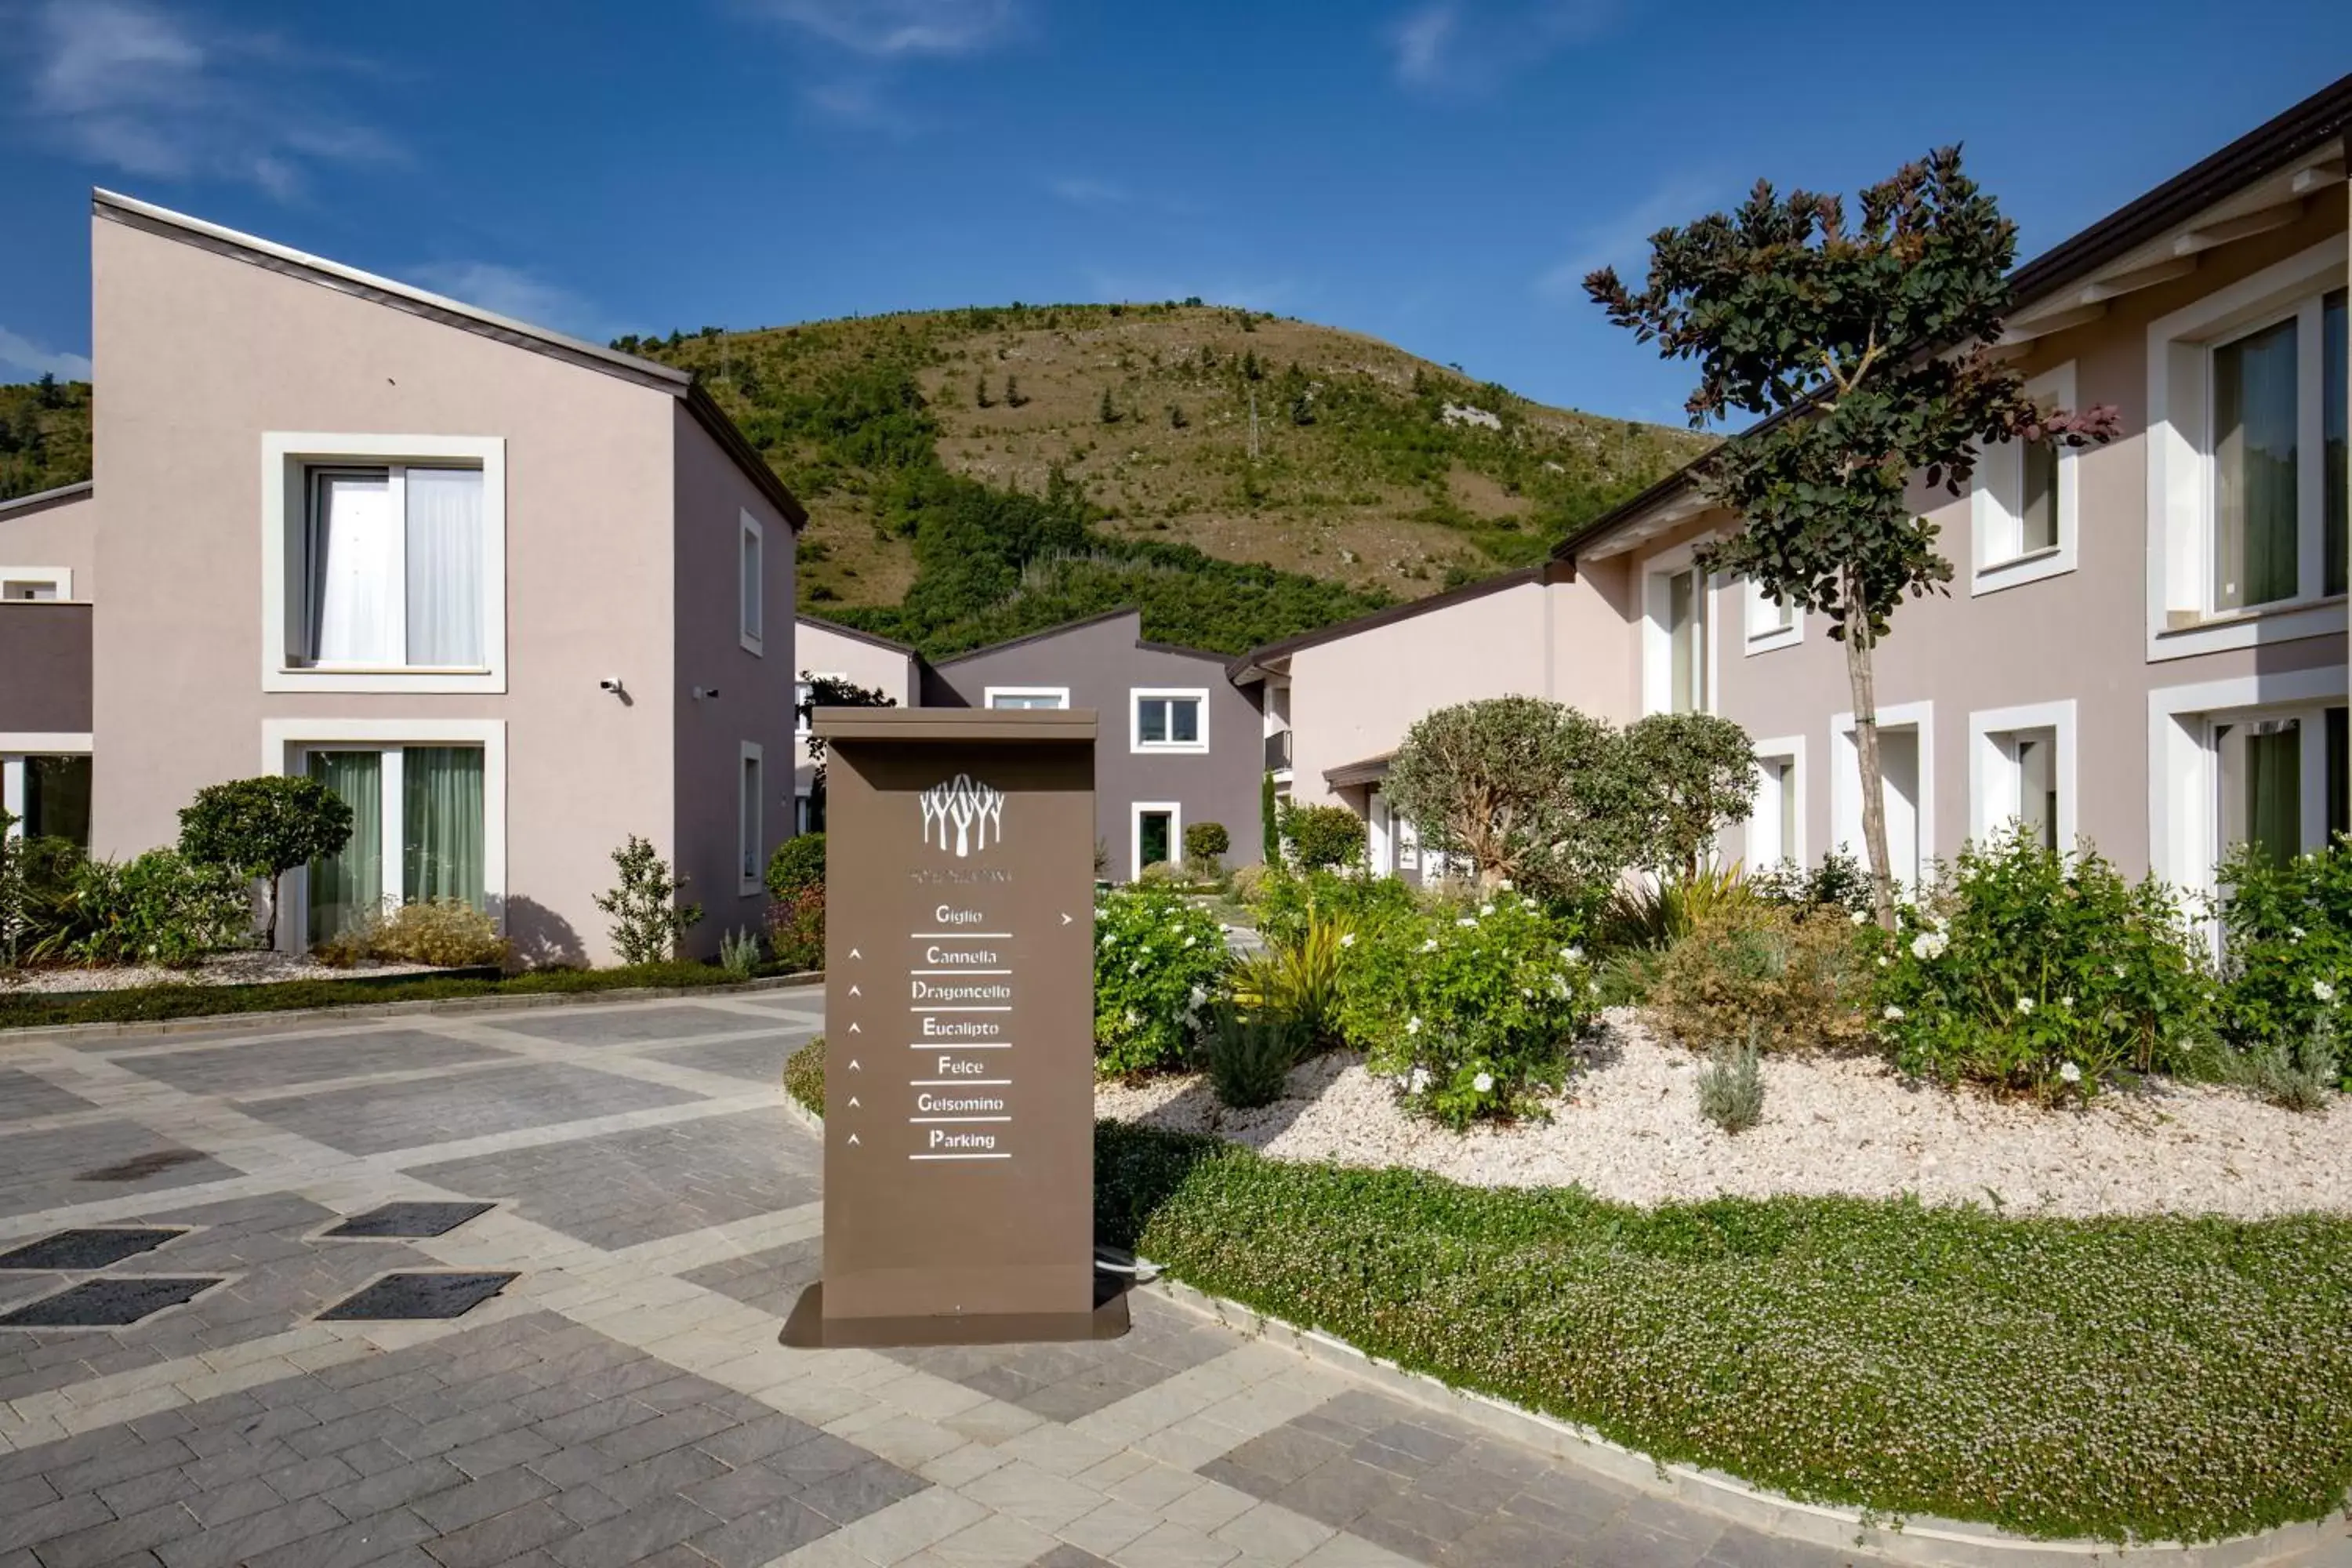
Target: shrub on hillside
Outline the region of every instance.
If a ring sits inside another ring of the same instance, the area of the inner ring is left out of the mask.
[[[1593,985],[1574,921],[1548,915],[1535,900],[1506,894],[1476,906],[1435,909],[1382,921],[1342,937],[1337,1022],[1348,1044],[1365,1052],[1371,1070],[1397,1078],[1414,1106],[1457,1129],[1479,1119],[1535,1113],[1540,1089],[1557,1089],[1565,1079],[1568,1045],[1590,1018]]]
[[[1129,1077],[1181,1065],[1186,1056],[1200,1013],[1226,963],[1222,928],[1209,913],[1163,888],[1139,886],[1102,893],[1096,907],[1095,1005],[1097,1068],[1105,1074]]]
[[[826,875],[826,839],[824,832],[799,834],[782,842],[772,856],[765,872],[765,884],[772,899],[783,902],[809,887],[823,888]]]
[[[1873,947],[1843,910],[1797,910],[1746,898],[1716,904],[1648,970],[1648,1020],[1694,1050],[1708,1052],[1748,1041],[1763,1049],[1843,1048],[1865,1044],[1871,1034],[1862,1010],[1869,996]]]
[[[1903,1070],[1948,1081],[1966,1079],[2052,1100],[2085,1097],[2117,1068],[2168,1072],[2181,1064],[2210,1028],[2213,985],[2203,945],[2170,889],[2152,877],[2134,885],[2088,847],[2068,854],[2044,848],[2027,829],[2015,826],[1963,850],[1948,874],[1915,906],[1906,906],[1874,997],[1874,1028]]]
[[[2250,1053],[2268,1044],[2292,1053],[2324,1026],[2332,1026],[2342,1005],[2352,1000],[2352,840],[2339,836],[2327,848],[2279,863],[2252,847],[2241,847],[2226,858],[2217,875],[2225,893],[2220,912],[2224,934],[2221,1035],[2235,1049]]]

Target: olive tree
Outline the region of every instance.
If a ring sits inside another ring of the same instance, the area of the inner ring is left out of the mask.
[[[1937,527],[1914,510],[1911,481],[1960,494],[1983,445],[2015,439],[2079,446],[2115,435],[2113,408],[2077,413],[2036,405],[2024,393],[2021,371],[1996,350],[2015,251],[2015,226],[1964,173],[1958,147],[1938,150],[1860,194],[1860,221],[1850,225],[1841,197],[1759,183],[1740,207],[1654,235],[1646,284],[1636,292],[1605,267],[1584,280],[1591,298],[1665,357],[1696,361],[1701,379],[1685,405],[1695,428],[1735,412],[1769,416],[1700,461],[1699,479],[1711,499],[1739,514],[1743,527],[1697,552],[1703,570],[1744,575],[1774,599],[1824,616],[1845,648],[1862,781],[1864,831],[1880,924],[1894,921],[1872,654],[1903,600],[1943,591],[1953,568],[1937,548]]]
[[[1627,763],[1638,789],[1644,828],[1636,864],[1660,874],[1695,879],[1719,831],[1749,816],[1758,785],[1757,762],[1752,742],[1743,727],[1729,720],[1706,713],[1660,713],[1639,720],[1622,732]]]
[[[353,825],[352,808],[318,780],[301,776],[264,775],[205,786],[180,813],[180,853],[191,862],[228,867],[247,879],[267,880],[270,889],[266,942],[275,947],[282,875],[288,870],[341,850],[350,840]]]
[[[1423,848],[1468,859],[1485,886],[1504,882],[1554,894],[1602,889],[1638,858],[1643,813],[1621,734],[1611,724],[1554,701],[1522,695],[1474,701],[1432,711],[1409,729],[1382,785],[1395,813],[1415,825]]]

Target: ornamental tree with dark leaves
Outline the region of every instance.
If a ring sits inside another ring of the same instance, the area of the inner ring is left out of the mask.
[[[1666,358],[1696,361],[1701,378],[1685,404],[1694,428],[1737,413],[1768,416],[1700,461],[1697,477],[1708,498],[1738,514],[1744,526],[1696,552],[1702,570],[1746,576],[1778,601],[1825,616],[1846,650],[1863,787],[1864,829],[1879,923],[1892,930],[1894,915],[1871,655],[1901,602],[1945,590],[1954,569],[1937,547],[1937,529],[1914,508],[1911,483],[1962,494],[1984,446],[2015,439],[2078,447],[2113,438],[2117,416],[2108,405],[2077,413],[2034,404],[2015,362],[1997,348],[2015,252],[2015,226],[1963,171],[1959,148],[1944,148],[1862,192],[1857,223],[1839,196],[1758,184],[1741,206],[1654,235],[1647,283],[1636,292],[1605,267],[1584,280],[1591,298]]]

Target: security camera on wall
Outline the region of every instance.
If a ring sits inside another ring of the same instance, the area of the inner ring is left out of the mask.
[[[622,678],[615,677],[601,678],[598,683],[600,690],[619,695],[624,689]]]

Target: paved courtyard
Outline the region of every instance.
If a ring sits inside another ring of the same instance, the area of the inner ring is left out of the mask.
[[[730,998],[271,1026],[132,1038],[21,1038],[0,1047],[0,1568],[148,1568],[699,1564],[1277,1568],[1560,1564],[1806,1568],[1843,1560],[1607,1480],[1150,1297],[1134,1297],[1134,1331],[1110,1343],[879,1352],[782,1349],[781,1321],[820,1263],[819,1145],[781,1106],[782,1059],[822,1026],[816,993],[772,992]],[[374,1214],[390,1203],[448,1205],[448,1212]],[[459,1312],[391,1321],[352,1312]],[[325,1233],[362,1215],[360,1237]]]

